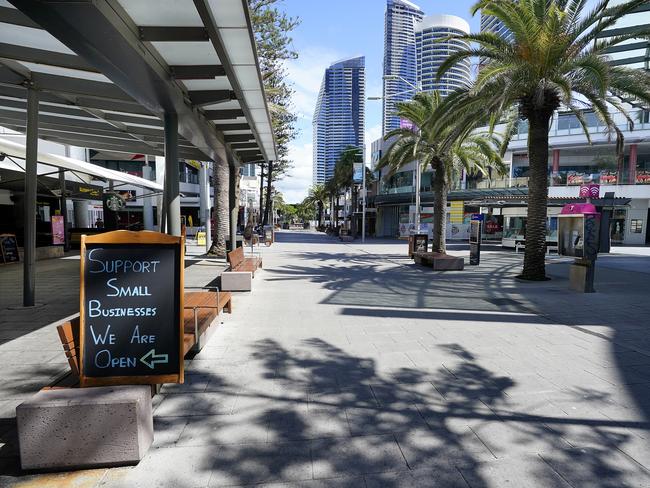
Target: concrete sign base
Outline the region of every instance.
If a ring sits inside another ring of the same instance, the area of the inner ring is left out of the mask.
[[[137,464],[147,451],[153,440],[153,424],[150,386],[117,386],[113,387],[78,388],[43,390],[16,408],[21,465],[24,470],[49,470]]]

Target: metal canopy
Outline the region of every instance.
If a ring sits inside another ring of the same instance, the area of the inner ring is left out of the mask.
[[[178,116],[179,158],[220,161],[219,154],[224,148],[238,162],[276,159],[276,148],[259,68],[246,0],[156,0],[101,0],[90,2],[53,2],[42,0],[11,0],[15,7],[5,0],[0,0],[0,125],[25,133],[27,86],[40,91],[39,136],[53,141],[101,150],[164,155],[164,134],[162,120],[164,113],[174,113]],[[230,146],[231,142],[246,143],[246,147]]]
[[[68,157],[42,152],[38,152],[37,159],[39,163],[77,173],[89,175],[102,179],[125,183],[157,191],[163,191],[163,185],[137,176],[122,172],[108,169],[94,164]],[[26,146],[4,139],[0,139],[0,154],[25,160],[26,156]],[[6,165],[9,169],[16,169],[11,166]]]

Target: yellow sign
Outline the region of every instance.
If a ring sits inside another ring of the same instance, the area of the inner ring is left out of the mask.
[[[197,245],[201,246],[205,246],[206,244],[206,232],[197,232],[196,237],[197,241]]]
[[[200,162],[196,160],[185,160],[186,163],[196,169],[201,169],[201,162]]]
[[[464,201],[451,201],[450,218],[450,223],[463,223],[464,219]]]

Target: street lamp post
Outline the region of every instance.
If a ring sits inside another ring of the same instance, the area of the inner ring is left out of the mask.
[[[420,192],[421,180],[421,170],[419,161],[416,161],[415,176],[415,213],[414,224],[417,232],[419,233],[421,216],[421,208],[420,204],[421,200]],[[381,100],[385,98],[390,98],[412,92],[416,94],[422,91],[420,83],[414,84],[408,80],[398,75],[384,75],[383,80],[399,80],[411,87],[410,89],[385,97],[367,97],[367,100],[372,101],[377,100]],[[363,217],[365,218],[365,206],[364,209],[364,213]]]

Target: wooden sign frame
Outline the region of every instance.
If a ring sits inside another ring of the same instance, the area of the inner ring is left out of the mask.
[[[80,251],[80,313],[79,378],[81,387],[143,384],[184,383],[184,253],[184,240],[182,236],[173,236],[152,231],[136,231],[118,230],[95,235],[82,235]],[[178,318],[179,340],[179,374],[127,376],[88,377],[84,375],[85,341],[85,266],[86,244],[122,244],[149,245],[154,244],[174,245],[178,246],[179,258],[179,314]]]

